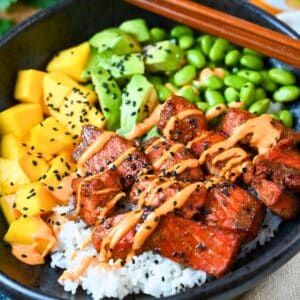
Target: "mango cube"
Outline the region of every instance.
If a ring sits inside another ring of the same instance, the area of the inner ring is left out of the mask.
[[[53,117],[48,117],[42,122],[37,125],[31,129],[30,135],[31,141],[31,146],[34,147],[34,151],[39,152],[45,155],[47,154],[52,155],[58,154],[65,151],[71,151],[74,147],[74,140],[72,136],[65,126]]]
[[[56,71],[60,71],[66,74],[71,77],[78,82],[81,78],[80,74],[81,75],[86,65],[90,55],[90,47],[88,42],[85,42],[77,46],[67,49],[60,52],[50,61],[47,67],[47,71],[50,72]]]
[[[25,155],[27,151],[27,148],[26,143],[22,142],[13,135],[11,134],[7,134],[2,137],[1,142],[1,148],[0,152],[2,157],[4,158],[11,159],[15,159],[17,160]]]
[[[51,211],[53,207],[57,205],[57,201],[49,190],[42,184],[38,182],[30,183],[22,186],[17,190],[16,195],[16,208],[21,212],[23,216],[35,216],[47,213]]]
[[[4,238],[4,240],[12,245],[12,252],[14,256],[25,263],[33,265],[40,264],[44,263],[44,259],[46,255],[50,252],[55,245],[56,241],[51,229],[39,216],[33,216],[29,217],[21,217],[13,222],[10,226]]]
[[[49,167],[48,163],[43,158],[40,154],[27,152],[24,156],[23,156],[19,159],[19,163],[21,167],[31,182],[38,181],[40,177],[44,174],[45,174]]]
[[[21,214],[16,208],[15,210],[15,205],[16,195],[14,194],[12,195],[11,195],[0,197],[0,205],[4,216],[8,224],[10,224],[21,216]]]
[[[39,181],[47,185],[50,190],[53,190],[59,186],[64,177],[68,176],[73,172],[75,168],[75,164],[73,163],[71,159],[70,154],[66,153],[64,153],[60,155],[51,160],[49,169],[47,171],[44,175]]]
[[[21,139],[27,136],[31,128],[42,121],[43,119],[42,109],[40,104],[35,104],[32,103],[28,104],[19,104],[11,107],[5,110],[0,113],[0,134],[4,135],[9,133],[13,134],[16,138]]]
[[[44,113],[46,114],[50,113],[44,104],[43,97],[43,82],[46,72],[41,71],[32,69],[22,70],[18,72],[17,80],[15,88],[14,95],[15,99],[24,102],[40,104],[42,107]]]
[[[16,193],[18,187],[26,183],[29,183],[30,181],[26,174],[25,174],[18,161],[1,158],[0,159],[0,195],[3,196],[12,194]]]
[[[70,93],[74,90],[79,91],[85,96],[87,101],[91,104],[95,104],[97,101],[97,95],[93,90],[78,84],[78,83],[73,80],[65,74],[61,72],[51,72],[45,76],[43,83],[44,97],[44,103],[48,108],[50,112],[55,111],[59,111],[59,108],[64,104],[65,100]]]

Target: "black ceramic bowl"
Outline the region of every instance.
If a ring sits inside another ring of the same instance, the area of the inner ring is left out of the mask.
[[[17,27],[0,42],[0,111],[14,104],[13,97],[13,91],[17,70],[27,68],[36,68],[43,69],[50,58],[57,51],[88,39],[91,35],[103,28],[116,25],[129,18],[142,17],[146,19],[150,25],[170,27],[172,22],[142,10],[118,0],[66,0],[57,6],[41,12]],[[192,289],[169,299],[227,299],[240,294],[259,283],[266,275],[272,272],[287,261],[300,250],[300,219],[282,223],[274,239],[263,247],[259,248],[235,265],[232,271],[221,279],[210,282],[199,288]],[[89,299],[81,290],[76,297],[64,292],[57,282],[60,271],[50,268],[49,264],[34,267],[28,266],[18,261],[11,255],[9,247],[0,241],[0,290],[17,299]],[[225,1],[221,0],[203,0],[199,2],[292,36],[298,38],[293,31],[266,13],[240,0]],[[7,228],[4,219],[0,215],[0,237],[1,241]],[[299,114],[297,125],[299,130],[300,114],[297,103],[293,108],[295,114]],[[141,295],[127,298],[152,299],[148,296]],[[271,60],[270,63],[277,63]]]

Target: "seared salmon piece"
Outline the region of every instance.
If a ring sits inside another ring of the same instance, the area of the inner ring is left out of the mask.
[[[84,165],[88,173],[92,174],[96,174],[103,171],[109,167],[116,168],[117,172],[120,177],[121,182],[125,190],[128,190],[142,171],[150,167],[148,159],[144,153],[137,148],[132,152],[126,156],[119,166],[114,166],[113,163],[129,149],[134,146],[131,142],[117,135],[113,135],[109,140],[103,147],[103,148],[86,161]],[[77,145],[73,154],[73,158],[78,161],[84,152],[104,131],[90,125],[83,128],[79,144]]]
[[[152,165],[155,174],[159,175],[163,175],[168,177],[175,177],[180,181],[186,182],[190,182],[201,181],[203,178],[203,173],[200,166],[194,167],[188,167],[182,172],[176,174],[176,170],[168,172],[168,168],[169,169],[176,165],[180,164],[184,164],[184,161],[196,160],[190,150],[185,147],[185,145],[170,140],[164,139],[153,138],[143,145],[143,149],[147,149],[147,155]]]
[[[74,191],[77,202],[80,194],[80,209],[79,213],[81,218],[90,226],[94,225],[97,221],[100,214],[104,207],[119,194],[122,190],[122,186],[118,175],[116,171],[106,171],[99,174],[97,177],[90,180],[87,178],[77,178],[72,181],[72,188]],[[113,207],[110,212],[110,213],[114,211]]]
[[[300,204],[299,197],[294,193],[279,185],[271,181],[264,179],[259,179],[252,182],[252,186],[258,194],[258,198],[273,212],[281,217],[285,219],[293,219],[299,214],[300,210]]]
[[[171,118],[183,112],[183,111],[192,110],[198,111],[200,113],[189,114],[180,119],[175,122],[175,126],[167,133],[170,135],[170,139],[184,144],[191,140],[195,137],[201,134],[201,132],[207,128],[207,122],[205,117],[197,107],[196,105],[179,96],[174,95],[165,103],[160,115],[160,119],[157,126],[160,133],[163,135],[164,130]]]
[[[139,252],[152,251],[181,264],[197,269],[202,270],[216,277],[220,277],[228,271],[233,263],[240,246],[240,235],[232,232],[219,229],[178,217],[171,214],[162,217],[157,228],[147,240]],[[98,225],[93,235],[93,241],[95,248],[99,251],[101,247],[101,243],[103,239],[108,233],[112,225],[118,223],[123,217],[123,215],[106,220],[103,224]],[[114,259],[125,259],[132,247],[135,228],[125,235],[117,245],[113,251],[113,255]]]
[[[138,204],[140,198],[143,197],[144,201],[144,205],[152,209],[157,207],[164,203],[167,199],[174,196],[183,188],[189,184],[177,181],[169,185],[170,179],[161,177],[159,178],[154,175],[146,175],[139,178],[135,184],[134,184],[130,193],[130,201],[134,204]],[[195,190],[187,201],[180,209],[176,209],[175,213],[179,216],[190,219],[196,217],[200,214],[203,204],[205,200],[207,189],[203,186],[199,185],[199,188]],[[154,180],[156,180],[156,184],[152,185]],[[160,188],[158,186],[162,184],[164,187]],[[153,195],[153,190],[156,192]]]
[[[265,214],[264,204],[253,196],[247,191],[230,182],[223,181],[210,189],[203,207],[203,219],[205,224],[240,233],[243,238],[243,242],[249,241],[255,238],[259,230]]]

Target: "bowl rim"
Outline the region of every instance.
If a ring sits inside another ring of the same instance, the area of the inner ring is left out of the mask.
[[[298,233],[293,236],[288,236],[286,240],[274,249],[277,251],[267,252],[251,261],[251,264],[255,264],[255,268],[248,267],[248,264],[242,266],[222,278],[212,282],[214,284],[210,284],[188,290],[180,294],[165,298],[171,300],[195,299],[199,299],[199,296],[203,296],[207,299],[222,300],[231,298],[239,295],[258,284],[261,280],[271,273],[275,271],[300,251],[300,225],[297,225]],[[36,13],[16,26],[12,29],[0,39],[0,49],[7,44],[15,37],[25,31],[29,27],[67,7],[79,0],[65,0]],[[21,299],[25,296],[29,299],[44,300],[54,300],[58,298],[52,297],[41,291],[33,290],[23,284],[18,282],[0,270],[0,286],[8,295],[12,295]],[[300,35],[286,24],[274,16],[246,1],[232,0],[235,4],[245,6],[250,10],[254,10],[256,14],[262,16],[271,24],[276,24],[277,28],[293,38],[300,39]]]

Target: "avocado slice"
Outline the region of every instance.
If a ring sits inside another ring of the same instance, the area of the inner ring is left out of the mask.
[[[131,79],[127,85],[124,89],[122,93],[121,118],[121,126],[119,132],[122,135],[126,135],[131,132],[137,123],[141,122],[145,113],[145,107],[147,111],[147,104],[151,97],[157,98],[156,92],[154,86],[149,82],[145,76],[141,75],[133,75]]]
[[[146,23],[144,19],[131,19],[133,20],[129,20],[122,23],[119,27],[122,31],[135,37],[137,41],[142,42],[146,42],[150,40],[150,33]]]
[[[120,108],[122,100],[121,92],[116,82],[111,75],[111,74],[104,69],[100,67],[91,70],[91,75],[92,81],[95,87],[95,90],[98,96],[100,105],[104,116],[107,121],[107,126],[108,130],[115,130],[119,128],[120,122]]]
[[[143,50],[144,55],[145,59],[146,70],[150,72],[159,72],[170,73],[179,69],[183,62],[183,51],[176,45],[172,42],[167,40],[146,46]]]
[[[103,52],[108,50],[117,55],[122,55],[141,52],[141,48],[139,44],[135,38],[125,33],[119,28],[109,28],[95,34],[89,41],[90,45],[98,49],[98,52]]]
[[[99,66],[99,53],[97,48],[91,47],[91,50],[89,59],[87,64],[84,70],[81,75],[81,77],[83,81],[87,81],[91,79],[91,71]]]

